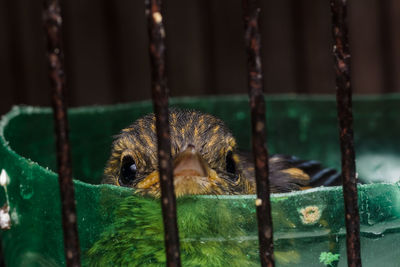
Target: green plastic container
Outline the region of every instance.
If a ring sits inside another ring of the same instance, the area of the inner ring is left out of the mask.
[[[70,110],[69,115],[79,232],[83,264],[89,266],[165,266],[165,260],[160,203],[156,200],[136,195],[132,190],[108,185],[99,185],[105,163],[109,155],[112,136],[141,116],[152,111],[151,101],[113,106],[76,108]],[[53,123],[53,117],[49,108],[23,107],[14,107],[0,122],[0,170],[5,169],[11,182],[1,189],[0,207],[8,199],[10,207],[11,229],[1,231],[2,243],[7,266],[65,266],[62,237],[59,190],[57,179]],[[359,186],[359,200],[361,223],[361,242],[363,266],[400,266],[400,185],[397,181],[400,176],[400,95],[373,97],[356,97],[354,101],[355,135],[358,174],[364,181],[376,183]],[[245,196],[191,196],[178,199],[178,222],[180,231],[182,260],[184,266],[259,266],[257,230],[255,212],[255,195]],[[276,261],[278,266],[346,266],[345,228],[342,191],[340,187],[310,189],[300,192],[272,195],[272,202]],[[335,99],[330,97],[268,96],[267,101],[268,145],[271,153],[287,153],[306,159],[316,159],[328,167],[340,168],[340,158]],[[250,123],[247,96],[220,97],[171,99],[171,105],[204,111],[221,117],[232,130],[241,149],[250,149]]]

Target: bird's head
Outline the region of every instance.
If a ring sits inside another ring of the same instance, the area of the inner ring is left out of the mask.
[[[173,160],[173,169],[175,193],[178,197],[189,194],[230,194],[247,192],[251,186],[247,180],[242,177],[239,156],[236,152],[236,142],[231,133],[221,120],[211,115],[195,111],[171,110],[169,114],[171,142],[171,152]],[[157,153],[157,140],[154,113],[137,120],[134,124],[125,129],[118,135],[113,143],[112,151],[105,170],[104,182],[134,188],[139,192],[156,196],[160,196],[160,190]]]

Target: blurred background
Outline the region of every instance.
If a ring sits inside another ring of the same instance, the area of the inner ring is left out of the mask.
[[[67,0],[63,2],[65,55],[69,106],[121,103],[150,98],[150,72],[147,43],[147,32],[143,1],[121,0]],[[164,21],[166,26],[169,88],[172,96],[213,95],[247,93],[246,55],[244,46],[241,1],[221,0],[164,0]],[[335,94],[333,66],[331,51],[331,20],[329,0],[279,0],[275,1],[262,1],[261,25],[262,35],[262,49],[265,90],[267,94],[285,93],[314,94]],[[6,112],[15,104],[50,106],[50,92],[45,55],[46,48],[41,16],[42,0],[0,0],[0,78],[1,82],[0,115]],[[349,5],[349,33],[352,57],[353,88],[355,93],[364,94],[400,92],[400,0],[350,0]]]

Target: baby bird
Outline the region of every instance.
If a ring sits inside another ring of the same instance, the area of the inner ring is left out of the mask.
[[[169,113],[171,141],[171,152],[173,160],[173,168],[175,193],[177,197],[196,194],[256,194],[253,160],[250,153],[246,153],[238,150],[235,139],[223,121],[211,115],[195,111],[172,109]],[[103,183],[135,188],[137,192],[159,197],[160,193],[157,153],[157,140],[154,114],[149,114],[139,119],[116,136],[112,146],[111,154],[105,169]],[[271,192],[275,193],[302,190],[321,185],[336,185],[340,183],[340,174],[333,169],[322,168],[319,162],[313,161],[304,161],[292,156],[280,155],[272,155],[269,159],[270,176],[269,174]]]

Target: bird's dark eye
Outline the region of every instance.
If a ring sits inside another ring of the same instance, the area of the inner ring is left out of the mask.
[[[235,162],[233,158],[233,154],[232,151],[228,151],[227,155],[226,156],[226,170],[227,172],[232,174],[236,174],[236,166]]]
[[[137,168],[135,162],[131,156],[125,156],[122,161],[121,167],[119,180],[119,184],[123,186],[128,186],[132,185],[132,184],[136,178]]]

